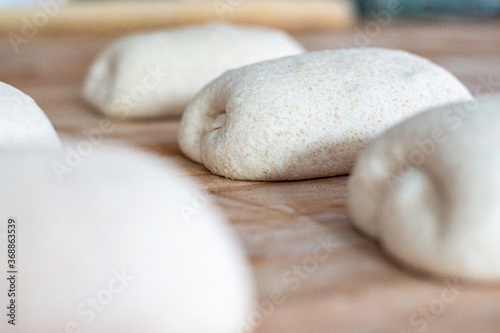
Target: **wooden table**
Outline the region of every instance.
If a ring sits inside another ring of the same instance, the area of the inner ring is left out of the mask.
[[[258,333],[389,332],[500,332],[500,288],[493,286],[468,286],[448,280],[415,274],[390,261],[376,244],[355,230],[346,211],[346,177],[339,177],[295,182],[267,183],[232,181],[216,176],[182,156],[176,143],[178,119],[143,122],[116,122],[116,130],[107,137],[122,139],[168,157],[181,167],[184,175],[198,181],[227,215],[240,236],[254,269],[261,307],[248,319],[255,324]],[[297,36],[310,50],[354,46],[376,46],[404,49],[429,58],[455,73],[476,95],[500,91],[500,21],[460,23],[398,23],[388,26],[368,20],[348,32],[301,34]],[[32,96],[46,112],[59,133],[82,137],[82,130],[97,128],[101,117],[82,104],[79,97],[83,76],[97,51],[113,39],[112,37],[84,36],[36,36],[19,45],[19,52],[15,53],[5,35],[0,40],[0,80],[13,85]]]

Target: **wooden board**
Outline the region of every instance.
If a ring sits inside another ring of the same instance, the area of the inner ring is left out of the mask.
[[[169,158],[183,169],[183,176],[192,178],[199,182],[229,218],[247,250],[257,280],[260,310],[246,320],[255,323],[257,333],[390,332],[500,332],[500,288],[462,285],[451,287],[455,281],[413,274],[387,259],[377,245],[354,229],[346,212],[346,176],[296,182],[264,183],[233,181],[212,175],[203,168],[182,156],[176,142],[178,120],[168,120],[145,122],[115,122],[116,128],[106,137],[122,139]],[[462,23],[400,23],[375,29],[373,23],[363,22],[357,28],[341,33],[304,33],[297,36],[310,50],[348,46],[378,46],[404,49],[429,58],[454,72],[476,95],[500,91],[500,21]],[[15,86],[32,96],[47,113],[59,133],[83,137],[83,131],[97,128],[101,117],[82,104],[79,98],[82,79],[96,52],[110,41],[111,37],[64,35],[48,37],[38,36],[19,46],[19,53],[14,52],[4,34],[0,40],[0,80]],[[363,38],[362,33],[369,33],[371,37]]]

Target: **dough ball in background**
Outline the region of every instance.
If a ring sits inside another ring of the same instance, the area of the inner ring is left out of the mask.
[[[29,147],[34,146],[52,146],[57,147],[60,143],[59,139],[52,125],[46,115],[34,101],[32,98],[15,88],[5,83],[0,82],[0,149]]]
[[[257,27],[245,27],[218,23],[131,36],[121,39],[107,47],[96,59],[84,84],[83,96],[86,101],[107,116],[122,118],[148,118],[164,116],[180,116],[191,98],[205,85],[227,70],[265,60],[301,53],[305,51],[299,43],[282,31]]]
[[[279,180],[294,180],[341,175],[349,172],[354,163],[358,153],[372,138],[388,127],[428,107],[472,99],[471,94],[455,77],[444,69],[423,58],[400,51],[373,48],[321,51],[264,62],[229,71],[208,85],[192,100],[182,118],[179,133],[180,148],[189,158],[203,165],[216,174],[233,179],[274,181]]]
[[[6,232],[8,218],[16,220],[17,313],[16,332],[46,333],[76,331],[91,333],[113,332],[130,333],[146,332],[151,333],[179,332],[234,333],[239,319],[247,315],[253,295],[253,283],[243,252],[230,229],[191,182],[176,175],[177,171],[160,158],[124,146],[104,144],[94,150],[60,180],[56,173],[65,162],[67,155],[65,151],[4,151],[0,160],[0,213],[0,232]],[[0,271],[7,272],[7,243],[0,239]],[[7,291],[10,282],[3,277],[0,281],[0,290]],[[0,331],[9,333],[12,326],[1,320]],[[0,304],[8,304],[7,292],[0,294]]]
[[[434,109],[418,115],[390,129],[381,135],[361,152],[349,182],[349,210],[355,225],[373,237],[379,239],[382,246],[393,257],[410,266],[433,274],[483,281],[500,281],[500,167],[500,95],[479,100]]]

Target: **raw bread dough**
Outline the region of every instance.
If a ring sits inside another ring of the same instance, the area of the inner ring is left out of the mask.
[[[261,63],[227,72],[207,86],[196,96],[187,108],[181,123],[179,137],[181,150],[191,159],[206,166],[213,173],[233,179],[252,180],[292,180],[341,175],[349,172],[359,151],[377,134],[388,127],[428,107],[471,99],[469,91],[449,72],[425,59],[400,51],[371,48],[315,52]]]
[[[189,101],[206,84],[227,70],[249,64],[304,52],[303,46],[282,31],[253,27],[244,27],[218,23],[146,34],[136,35],[121,39],[106,48],[97,58],[86,80],[83,93],[84,99],[107,116],[123,118],[146,118],[162,116],[177,116],[181,115]]]
[[[33,146],[57,146],[60,144],[59,139],[52,125],[47,117],[37,104],[27,95],[6,83],[0,82],[0,148],[17,148]]]
[[[253,289],[250,272],[240,246],[224,221],[194,184],[178,176],[179,172],[161,159],[136,150],[114,145],[101,144],[59,182],[53,168],[55,162],[64,164],[68,156],[65,152],[19,151],[2,152],[0,163],[0,235],[6,232],[8,219],[13,217],[17,224],[16,268],[18,272],[16,304],[18,317],[16,332],[35,332],[39,333],[72,332],[101,333],[105,332],[140,333],[191,332],[234,333],[239,320],[245,320],[250,307]],[[4,274],[0,280],[0,301],[4,310],[0,324],[0,332],[13,332],[5,317],[8,283]],[[0,271],[7,273],[7,242],[0,238]]]
[[[349,181],[349,210],[355,225],[380,241],[388,253],[410,266],[431,273],[466,279],[497,282],[500,278],[500,169],[500,96],[436,109],[418,115],[389,130],[376,139],[361,153]]]

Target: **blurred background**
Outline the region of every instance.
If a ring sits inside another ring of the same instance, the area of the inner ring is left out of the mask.
[[[500,0],[398,0],[403,10],[398,15],[401,17],[418,17],[423,18],[442,17],[446,18],[453,17],[462,17],[482,15],[496,15],[500,14]],[[360,13],[368,16],[370,12],[388,8],[395,0],[358,0],[357,3]]]
[[[0,0],[0,32],[20,31],[28,25],[34,24],[39,33],[71,33],[121,33],[203,23],[213,21],[223,21],[240,24],[260,25],[284,29],[292,32],[338,30],[352,27],[361,22],[373,19],[394,22],[411,20],[448,21],[467,21],[500,16],[500,0],[162,0],[92,0]]]
[[[398,0],[397,2],[401,5],[403,10],[396,15],[399,17],[410,17],[429,18],[442,17],[446,18],[455,17],[462,17],[484,15],[491,16],[500,14],[500,0]],[[390,7],[394,0],[350,0],[357,10],[360,15],[369,15],[371,11],[376,11]],[[0,0],[0,7],[7,8],[36,6],[48,0]],[[90,2],[83,0],[60,0],[59,3],[74,2]],[[192,3],[211,2],[217,2],[210,0],[187,0]],[[132,2],[134,0],[108,0],[112,1]],[[234,0],[232,1],[227,1],[225,3],[234,4],[240,1]],[[95,0],[92,2],[106,2],[101,0]],[[176,1],[174,0],[163,0],[166,1]],[[139,2],[145,0],[135,0]],[[330,0],[334,2],[339,0]],[[177,0],[182,1],[186,2],[186,0]]]

